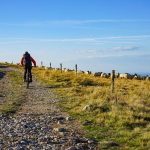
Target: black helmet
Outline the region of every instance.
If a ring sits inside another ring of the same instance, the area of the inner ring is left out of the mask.
[[[25,54],[29,54],[27,50],[25,53]]]

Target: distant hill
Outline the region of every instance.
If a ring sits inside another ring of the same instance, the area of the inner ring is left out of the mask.
[[[149,75],[150,77],[150,72],[140,72],[136,74],[138,74],[144,76],[145,76]]]

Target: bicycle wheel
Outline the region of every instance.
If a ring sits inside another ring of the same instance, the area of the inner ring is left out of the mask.
[[[26,87],[28,90],[29,86],[29,82],[30,84],[29,78],[29,74],[27,70],[27,85]]]

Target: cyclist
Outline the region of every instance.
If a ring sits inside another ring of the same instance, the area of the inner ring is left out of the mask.
[[[26,51],[22,58],[21,59],[21,65],[24,66],[24,82],[26,82],[26,75],[28,70],[29,76],[29,82],[32,82],[32,71],[31,73],[32,67],[32,62],[36,68],[36,62],[30,55],[27,51]]]

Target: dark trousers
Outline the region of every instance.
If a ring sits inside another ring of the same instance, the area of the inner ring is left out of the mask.
[[[32,74],[31,69],[32,71],[32,66],[25,66],[24,69],[24,80],[28,79],[27,78],[26,75],[28,71],[29,77],[29,79],[32,80]]]

